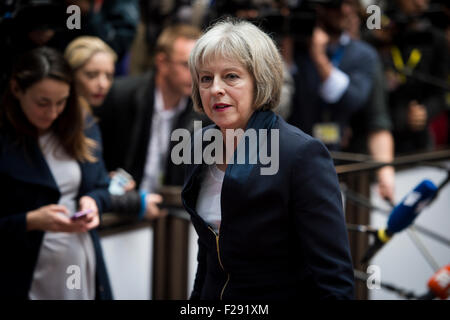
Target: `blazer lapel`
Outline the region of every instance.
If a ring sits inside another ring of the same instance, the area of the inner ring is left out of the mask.
[[[59,191],[58,187],[48,166],[36,142],[31,145],[30,152],[26,153],[24,148],[21,147],[14,144],[9,143],[6,150],[7,156],[2,159],[5,165],[1,167],[6,168],[5,173],[16,179],[26,183],[42,185]]]
[[[253,170],[259,167],[259,147],[268,142],[269,141],[259,141],[259,129],[265,129],[270,130],[274,125],[277,119],[275,114],[271,111],[255,111],[251,117],[245,131],[251,129],[256,131],[257,144],[255,149],[248,145],[247,144],[245,152],[245,160],[244,164],[239,164],[237,161],[237,149],[233,155],[234,159],[234,163],[227,166],[224,181],[232,179],[234,183],[243,184],[247,181],[252,171]],[[244,137],[239,143],[247,143]],[[266,139],[270,141],[269,131]],[[250,163],[250,160],[256,160],[255,163]],[[270,150],[270,144],[266,147]]]

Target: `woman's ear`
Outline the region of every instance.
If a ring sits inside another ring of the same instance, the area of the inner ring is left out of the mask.
[[[19,86],[16,80],[15,79],[11,79],[10,82],[10,88],[13,95],[18,99],[19,99],[20,93],[21,95],[22,91]]]

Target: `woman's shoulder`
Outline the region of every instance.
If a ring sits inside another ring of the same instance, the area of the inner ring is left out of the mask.
[[[327,150],[324,144],[319,140],[311,136],[300,129],[299,128],[288,123],[282,118],[278,115],[278,120],[275,128],[279,129],[280,145],[280,150],[283,146],[292,152],[297,150],[302,151],[300,150],[308,149],[314,147],[319,148],[323,148]]]

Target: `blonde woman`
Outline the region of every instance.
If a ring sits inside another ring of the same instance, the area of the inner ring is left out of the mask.
[[[65,58],[71,66],[74,71],[74,78],[76,88],[82,103],[87,109],[100,107],[103,103],[113,83],[117,55],[107,44],[98,37],[88,36],[82,36],[73,40],[67,47],[65,51]],[[132,191],[135,185],[134,181],[131,181],[126,188],[127,193],[122,196],[111,196],[111,211],[125,214],[136,215],[140,218],[154,219],[168,212],[165,210],[159,210],[157,204],[162,202],[162,197],[156,194]]]

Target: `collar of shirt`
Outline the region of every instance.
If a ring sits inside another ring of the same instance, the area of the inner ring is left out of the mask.
[[[188,97],[182,97],[177,105],[172,109],[165,109],[162,95],[161,91],[157,88],[155,88],[155,106],[154,110],[161,118],[166,119],[171,119],[171,118],[185,110],[187,103]]]
[[[341,48],[345,47],[346,46],[350,43],[351,39],[348,33],[344,32],[343,32],[340,37],[338,43],[334,44],[329,44],[327,49],[327,53],[330,55],[332,55]]]

